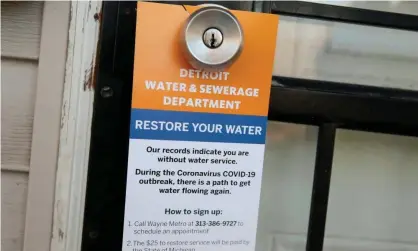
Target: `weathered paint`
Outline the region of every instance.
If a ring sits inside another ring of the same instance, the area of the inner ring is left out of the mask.
[[[102,1],[73,1],[71,5],[71,15],[67,56],[61,123],[59,154],[55,192],[53,227],[51,246],[52,251],[70,251],[79,250],[81,243],[85,187],[90,137],[90,132],[94,92],[93,92],[95,65],[100,23],[96,16],[101,12]]]

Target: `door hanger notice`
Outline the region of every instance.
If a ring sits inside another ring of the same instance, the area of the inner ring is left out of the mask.
[[[267,118],[278,21],[278,16],[240,11],[232,11],[241,24],[244,35],[244,47],[238,60],[226,72],[208,72],[195,70],[186,62],[179,47],[179,31],[183,23],[191,13],[199,7],[141,2],[138,3],[130,136],[122,251],[253,251],[255,246],[266,132]]]

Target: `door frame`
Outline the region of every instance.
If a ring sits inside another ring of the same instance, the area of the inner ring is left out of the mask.
[[[69,18],[68,37],[66,52],[64,83],[61,110],[60,132],[57,163],[56,167],[55,186],[53,206],[52,232],[49,236],[50,240],[50,250],[57,251],[75,251],[80,250],[86,189],[86,185],[91,133],[91,124],[93,116],[94,88],[95,77],[96,57],[98,49],[102,4],[101,0],[88,1],[71,1],[67,18]]]

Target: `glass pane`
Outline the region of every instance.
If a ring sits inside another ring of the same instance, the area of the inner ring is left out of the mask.
[[[286,16],[280,16],[273,75],[347,83],[375,86],[380,86],[414,90],[418,90],[418,36],[418,32],[359,25]]]
[[[269,121],[268,126],[261,195],[259,213],[259,221],[257,231],[256,251],[265,251],[304,250],[308,225],[312,186],[316,152],[317,131],[317,127],[276,122]]]
[[[322,1],[318,0],[305,0],[305,2],[312,2],[340,6],[353,7],[363,9],[374,10],[388,12],[405,14],[414,15],[418,15],[418,2],[410,1],[397,1],[399,0],[391,1],[342,1],[328,0]]]
[[[324,251],[341,251],[345,250],[356,251],[418,251],[418,138],[347,130],[338,130],[336,140],[327,218],[325,246]]]

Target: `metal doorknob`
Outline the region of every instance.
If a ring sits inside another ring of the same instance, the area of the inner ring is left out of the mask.
[[[237,18],[226,8],[222,6],[213,4],[207,4],[190,15],[184,24],[181,33],[180,41],[183,52],[186,58],[192,67],[196,69],[208,71],[223,71],[236,61],[241,53],[243,46],[243,30]]]

